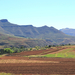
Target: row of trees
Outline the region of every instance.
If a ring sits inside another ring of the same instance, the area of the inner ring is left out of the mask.
[[[15,52],[9,48],[4,48],[6,49],[1,49],[0,52],[0,54],[11,53]]]
[[[0,54],[11,53],[18,53],[23,51],[27,51],[29,49],[25,48],[22,47],[20,48],[13,47],[14,48],[10,48],[0,49]]]
[[[22,46],[19,48],[14,47],[10,48],[1,49],[0,52],[0,54],[9,53],[18,53],[24,51],[30,51],[34,50],[45,49],[53,47],[60,46],[70,45],[72,44],[62,44],[60,45],[47,45],[44,47],[35,46],[34,48],[25,48]]]

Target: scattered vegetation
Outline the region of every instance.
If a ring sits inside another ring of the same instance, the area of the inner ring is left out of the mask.
[[[33,48],[26,48],[23,46],[19,47],[21,48],[14,47],[2,49],[0,51],[0,57],[2,54],[13,53],[19,53],[24,51],[28,51],[41,50],[46,50],[50,48],[56,49],[59,50],[61,49],[61,46],[63,48],[71,46],[74,46],[70,44],[63,45],[65,44],[60,44],[62,45],[48,45],[50,46],[47,45],[43,47],[37,46],[36,46]],[[65,59],[65,57],[69,58],[67,57],[71,58],[75,58],[75,56],[74,52],[69,52],[72,50],[74,50],[74,48],[68,48],[70,49],[65,49],[62,51],[58,53],[51,54],[47,54],[52,50],[46,52],[42,51],[44,52],[40,53],[40,55],[36,55],[32,56],[32,55],[28,57],[64,57]],[[42,55],[43,54],[45,55]]]
[[[14,75],[16,74],[6,73],[2,72],[1,74],[0,72],[0,75]]]

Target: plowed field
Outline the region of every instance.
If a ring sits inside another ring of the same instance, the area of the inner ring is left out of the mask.
[[[8,59],[6,60],[10,62],[6,62],[0,63],[0,68],[0,72],[10,73],[19,74],[25,74],[28,75],[26,74],[32,75],[32,74],[36,75],[34,74],[38,75],[36,74],[44,75],[57,74],[70,75],[75,74],[75,59],[67,58],[31,58],[31,59],[24,57],[26,58],[22,57],[18,57],[8,56],[4,56],[6,57],[2,57],[0,58],[0,62],[3,60],[4,60]],[[27,62],[22,62],[22,61],[26,61]],[[16,59],[16,63],[15,61]]]
[[[73,63],[55,63],[57,64],[51,63],[33,63],[35,64],[31,63],[21,63],[17,64],[19,63],[11,64],[10,63],[4,64],[0,64],[0,72],[12,73],[17,74],[31,74],[29,75],[34,74],[45,74],[45,75],[49,74],[47,75],[52,74],[60,74],[67,75],[71,74],[69,75],[75,74],[75,62]]]

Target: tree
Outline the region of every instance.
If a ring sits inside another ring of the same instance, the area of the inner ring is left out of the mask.
[[[36,50],[39,50],[39,46],[35,46]]]
[[[4,51],[6,53],[13,53],[13,51],[9,48],[5,48]]]
[[[0,49],[0,54],[4,54],[4,52],[5,54],[4,49]]]
[[[30,48],[30,52],[32,49],[33,48]]]
[[[56,45],[53,45],[54,48]]]
[[[15,48],[13,49],[14,53],[19,53],[20,52],[19,48]]]
[[[23,49],[25,47],[22,46],[19,48]]]
[[[67,45],[72,45],[70,43]]]
[[[52,45],[47,46],[50,48],[51,46]]]
[[[46,48],[48,48],[47,44],[45,47]]]

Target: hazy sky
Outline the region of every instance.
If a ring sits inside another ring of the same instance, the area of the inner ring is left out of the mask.
[[[52,26],[58,29],[69,27],[67,28],[75,28],[75,0],[0,0],[0,19],[8,19],[9,21],[10,22],[15,24],[24,25],[32,24],[33,26],[40,27],[46,25],[50,27],[51,26]]]

